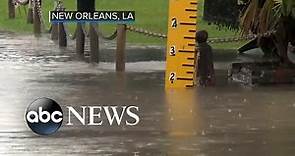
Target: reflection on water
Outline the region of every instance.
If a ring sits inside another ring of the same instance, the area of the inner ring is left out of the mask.
[[[29,36],[20,36],[0,34],[0,147],[0,155],[8,154],[27,155],[116,155],[155,155],[171,155],[175,156],[182,155],[190,156],[197,155],[205,156],[210,155],[227,156],[231,155],[248,156],[280,155],[287,156],[293,156],[295,152],[294,142],[295,134],[295,105],[294,86],[263,86],[252,88],[247,88],[232,84],[227,84],[226,71],[229,62],[216,61],[217,86],[213,88],[198,88],[180,91],[173,90],[165,91],[164,86],[164,62],[157,60],[137,62],[130,62],[126,64],[127,73],[114,73],[114,62],[103,62],[99,64],[90,64],[77,60],[73,51],[74,43],[69,42],[69,48],[60,49],[52,42],[45,38],[36,39]],[[78,125],[74,127],[64,126],[53,136],[43,137],[34,135],[26,126],[24,120],[24,111],[27,105],[36,98],[45,96],[52,98],[59,102],[62,106],[101,105],[136,105],[140,107],[141,123],[135,127],[110,127],[106,126],[96,127]],[[140,55],[140,50],[136,56]]]
[[[168,155],[174,156],[183,155],[193,155],[197,153],[198,148],[193,147],[191,143],[187,144],[187,141],[191,138],[196,137],[200,131],[200,125],[201,123],[199,111],[199,105],[197,97],[197,92],[191,89],[189,90],[166,90],[166,102],[168,111],[167,113],[168,135],[171,140],[171,144],[168,151]],[[205,132],[203,130],[201,134]]]
[[[169,125],[169,135],[172,137],[189,137],[195,135],[196,135],[198,126],[200,123],[199,114],[198,110],[199,104],[196,97],[196,93],[195,90],[166,90],[166,99],[167,99],[166,103],[168,107],[168,111]]]

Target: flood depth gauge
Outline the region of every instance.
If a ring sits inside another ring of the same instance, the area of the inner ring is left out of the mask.
[[[195,72],[196,72],[195,68],[195,45],[196,47],[195,40],[196,40],[195,35],[197,28],[197,10],[198,0],[169,0],[169,11],[168,28],[167,45],[166,68],[165,84],[166,88],[189,88],[194,86]]]

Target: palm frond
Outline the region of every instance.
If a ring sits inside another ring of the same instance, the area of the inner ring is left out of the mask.
[[[294,20],[295,18],[295,0],[267,0],[263,1],[259,0],[250,0],[250,4],[248,6],[247,10],[246,10],[241,18],[241,25],[242,31],[244,34],[249,32],[256,33],[264,33],[267,31],[273,30],[276,28],[281,17],[287,17],[291,16]],[[264,2],[262,6],[263,7],[259,7],[259,2]]]

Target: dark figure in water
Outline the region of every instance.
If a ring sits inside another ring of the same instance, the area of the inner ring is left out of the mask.
[[[199,79],[199,85],[202,86],[214,86],[215,84],[215,75],[213,61],[213,56],[212,47],[207,43],[208,35],[207,31],[203,30],[202,31],[198,31],[196,34],[197,50],[196,48],[197,54],[197,76]]]

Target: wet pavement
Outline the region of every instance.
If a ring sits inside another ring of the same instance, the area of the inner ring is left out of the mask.
[[[295,105],[294,86],[290,85],[247,87],[228,83],[226,78],[228,65],[235,56],[227,53],[228,57],[224,58],[218,56],[216,64],[218,82],[216,88],[198,88],[187,90],[176,90],[164,91],[164,74],[165,62],[161,61],[165,53],[161,48],[142,49],[129,53],[126,73],[114,73],[115,66],[113,62],[109,62],[114,48],[106,43],[102,43],[102,49],[109,49],[103,55],[106,61],[99,64],[92,64],[79,60],[74,53],[74,43],[70,43],[69,48],[59,49],[57,45],[46,37],[37,39],[32,36],[0,33],[0,150],[0,155],[10,154],[15,155],[124,155],[181,156],[231,156],[292,156],[295,152]],[[24,118],[25,109],[33,100],[40,97],[49,97],[55,100],[64,107],[68,106],[125,105],[137,105],[140,109],[139,113],[140,119],[139,125],[133,127],[123,126],[83,126],[78,124],[74,126],[63,125],[56,134],[47,137],[35,135],[26,125]],[[148,56],[149,60],[145,60]]]

